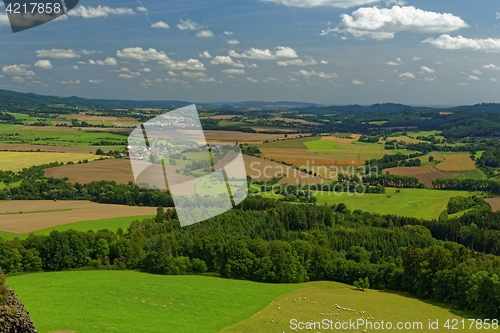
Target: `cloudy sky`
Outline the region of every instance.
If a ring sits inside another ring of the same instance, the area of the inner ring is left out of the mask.
[[[424,105],[453,105],[486,102],[500,102],[500,3],[496,0],[292,0],[172,0],[168,1],[138,0],[110,1],[80,0],[80,4],[66,16],[33,29],[13,34],[4,7],[0,7],[0,89],[64,96],[75,95],[88,98],[187,100],[193,102],[259,100],[274,101],[286,100],[333,104],[364,104],[390,102]]]

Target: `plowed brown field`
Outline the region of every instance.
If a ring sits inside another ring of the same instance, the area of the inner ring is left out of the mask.
[[[390,174],[402,176],[412,176],[416,177],[428,188],[432,188],[432,180],[439,178],[444,178],[448,179],[455,178],[459,174],[454,172],[446,172],[440,171],[436,169],[428,167],[398,167],[396,168],[384,169],[383,172],[389,172]]]
[[[0,231],[17,234],[22,234],[57,226],[86,221],[114,218],[123,217],[152,215],[156,214],[156,208],[152,207],[134,207],[119,205],[113,205],[101,204],[85,201],[8,201],[4,202],[0,202]]]

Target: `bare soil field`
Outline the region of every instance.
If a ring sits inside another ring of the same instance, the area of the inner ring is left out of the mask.
[[[89,115],[85,113],[78,113],[80,114],[75,114],[65,115],[64,118],[69,119],[76,119],[80,121],[113,121],[111,122],[120,121],[133,121],[137,122],[137,119],[131,118],[123,118],[111,116],[103,116]]]
[[[110,160],[98,161],[85,164],[66,165],[52,168],[46,169],[45,174],[46,177],[62,178],[67,177],[70,182],[77,182],[83,184],[89,183],[93,181],[99,181],[103,180],[114,181],[120,184],[126,184],[134,181],[130,160],[111,159]],[[245,166],[248,174],[254,179],[261,180],[269,180],[284,173],[288,176],[282,180],[281,183],[295,183],[299,182],[303,184],[315,184],[325,181],[318,177],[317,178],[284,165],[261,158],[244,155]],[[149,177],[147,171],[142,180],[143,182],[154,183],[161,183],[163,180],[163,173],[151,170]],[[193,180],[187,176],[185,179],[178,178],[180,182]],[[186,177],[180,175],[178,177]]]
[[[465,153],[466,154],[440,154],[444,159],[444,161],[438,164],[436,168],[443,171],[461,171],[472,170],[476,169],[474,161],[470,158],[469,154]]]
[[[110,181],[114,181],[120,184],[126,184],[131,181],[133,182],[134,180],[130,161],[119,159],[108,159],[110,160],[96,161],[91,163],[81,164],[67,165],[46,169],[45,172],[45,177],[63,178],[67,177],[70,182],[85,184],[94,181],[100,181],[105,180]]]
[[[257,180],[269,180],[282,174],[286,174],[286,177],[279,182],[281,184],[314,184],[327,183],[324,179],[310,175],[282,164],[274,162],[261,158],[245,155],[244,158],[246,170],[248,175]]]
[[[492,198],[484,200],[491,206],[493,211],[496,212],[500,211],[500,198]]]
[[[93,220],[105,219],[122,217],[152,215],[156,214],[156,208],[152,207],[134,207],[119,205],[113,205],[99,204],[86,201],[9,201],[5,202],[0,202],[0,231],[17,234],[22,234],[62,225]]]
[[[432,183],[433,179],[442,178],[449,179],[454,178],[460,174],[453,172],[446,172],[440,171],[434,168],[428,167],[398,167],[396,168],[384,169],[383,172],[389,172],[390,174],[402,176],[414,176],[418,178],[427,188],[433,188]]]

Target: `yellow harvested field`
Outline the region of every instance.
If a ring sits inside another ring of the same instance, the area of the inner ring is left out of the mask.
[[[364,160],[356,161],[358,160],[346,159],[344,155],[338,158],[334,156],[330,157],[326,155],[315,154],[306,149],[292,149],[270,148],[261,148],[262,157],[270,160],[272,159],[278,162],[285,162],[299,167],[299,168],[311,166],[342,166],[360,166],[365,165]],[[356,154],[351,156],[356,157]]]
[[[17,234],[23,234],[57,226],[86,221],[106,219],[122,217],[152,215],[156,214],[156,208],[152,207],[134,207],[119,205],[114,205],[100,204],[87,201],[9,201],[5,202],[0,202],[0,231]]]
[[[37,165],[45,164],[53,162],[76,162],[86,160],[94,160],[99,159],[103,156],[99,156],[92,154],[68,153],[48,152],[0,152],[0,170],[20,171],[24,168],[28,168]]]
[[[39,150],[42,152],[49,152],[70,153],[87,154],[94,153],[98,147],[75,147],[53,146],[41,145],[19,144],[8,144],[0,143],[0,151],[10,151],[17,152],[22,151],[31,152],[35,152]]]
[[[475,163],[470,157],[469,153],[462,153],[458,154],[441,154],[439,155],[445,159],[435,167],[442,171],[461,171],[472,170],[476,169]]]

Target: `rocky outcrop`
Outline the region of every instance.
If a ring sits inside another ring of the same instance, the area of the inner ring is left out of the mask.
[[[8,288],[5,296],[0,295],[0,333],[36,333],[37,331],[30,317],[23,304],[12,289]],[[2,275],[1,269],[0,271],[0,275]],[[2,282],[0,278],[0,285]]]

